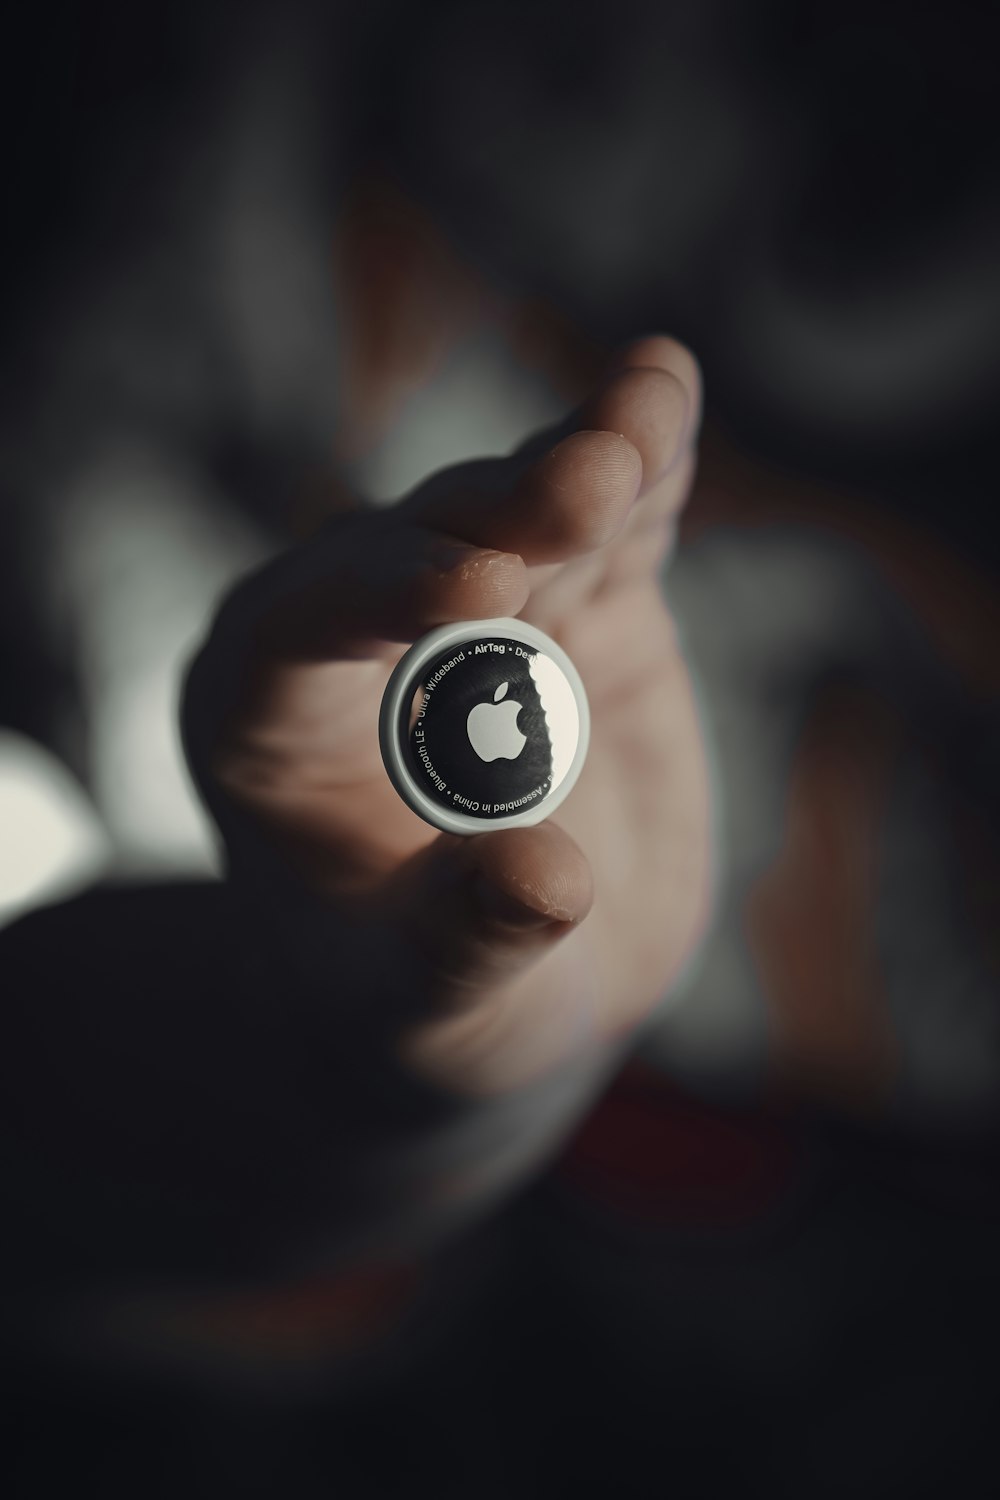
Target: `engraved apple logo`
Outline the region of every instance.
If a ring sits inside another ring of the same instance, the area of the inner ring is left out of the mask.
[[[492,761],[499,757],[513,760],[519,756],[526,742],[526,736],[518,729],[516,721],[523,704],[505,698],[510,682],[503,682],[496,689],[492,703],[485,702],[475,705],[468,714],[467,725],[468,736],[475,753],[484,761]]]

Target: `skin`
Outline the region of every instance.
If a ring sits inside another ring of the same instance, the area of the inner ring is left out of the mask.
[[[514,456],[445,470],[386,512],[353,508],[238,587],[225,604],[188,677],[184,708],[185,739],[193,773],[225,839],[230,878],[274,929],[321,1035],[348,1057],[358,1040],[356,1075],[385,1066],[397,1086],[436,1101],[436,1139],[467,1137],[471,1167],[449,1177],[451,1197],[476,1201],[529,1168],[585,1107],[630,1036],[667,992],[704,930],[710,899],[710,815],[706,768],[691,690],[659,580],[693,476],[701,399],[698,366],[688,351],[669,338],[652,337],[626,348],[600,387],[559,431],[540,434]],[[389,673],[408,643],[445,621],[519,615],[554,636],[578,666],[592,707],[592,747],[577,786],[552,818],[538,826],[458,836],[436,832],[402,803],[386,778],[376,738],[379,704]],[[352,1098],[352,1138],[393,1135],[347,1064],[337,1085]],[[412,1169],[427,1193],[449,1151],[434,1149]],[[422,1133],[410,1125],[399,1142],[404,1156]]]

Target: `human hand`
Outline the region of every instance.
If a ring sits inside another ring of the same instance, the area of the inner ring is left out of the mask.
[[[689,683],[660,586],[660,575],[694,471],[701,384],[693,357],[671,339],[649,338],[632,345],[605,384],[559,432],[544,434],[513,456],[444,470],[388,511],[355,510],[333,519],[318,537],[276,559],[231,595],[189,676],[184,709],[186,742],[194,774],[224,835],[231,876],[281,937],[289,968],[319,1002],[310,1021],[341,1059],[387,1057],[398,1073],[469,1107],[519,1091],[610,1054],[664,995],[698,939],[709,907],[709,802],[705,764]],[[441,623],[509,615],[537,624],[565,648],[581,673],[591,705],[592,743],[580,780],[556,816],[540,825],[461,836],[436,833],[399,800],[381,765],[377,729],[382,689],[407,643]]]

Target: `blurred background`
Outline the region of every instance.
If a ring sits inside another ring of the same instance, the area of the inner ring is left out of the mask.
[[[320,1281],[206,1297],[189,1318],[67,1330],[54,1312],[7,1363],[12,1493],[55,1494],[70,1454],[81,1494],[554,1496],[596,1493],[993,1494],[998,1162],[998,651],[995,414],[1000,381],[1000,211],[994,19],[984,5],[796,5],[759,0],[408,6],[180,2],[170,6],[54,5],[20,14],[4,45],[3,499],[0,514],[0,923],[106,884],[197,881],[219,870],[211,829],[184,771],[176,720],[179,674],[219,597],[246,568],[315,527],[351,493],[388,503],[443,463],[508,449],[582,397],[617,344],[651,330],[683,338],[701,360],[708,395],[699,480],[665,584],[697,680],[720,809],[719,909],[703,951],[558,1165],[474,1234],[419,1267],[373,1266],[348,1286]]]

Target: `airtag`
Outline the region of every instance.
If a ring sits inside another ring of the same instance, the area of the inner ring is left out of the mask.
[[[584,763],[589,739],[589,710],[582,682],[567,654],[543,632],[515,618],[504,618],[442,626],[423,637],[406,652],[392,672],[382,699],[379,742],[388,775],[399,794],[419,816],[444,831],[475,834],[488,828],[535,824],[547,817],[569,794]]]

